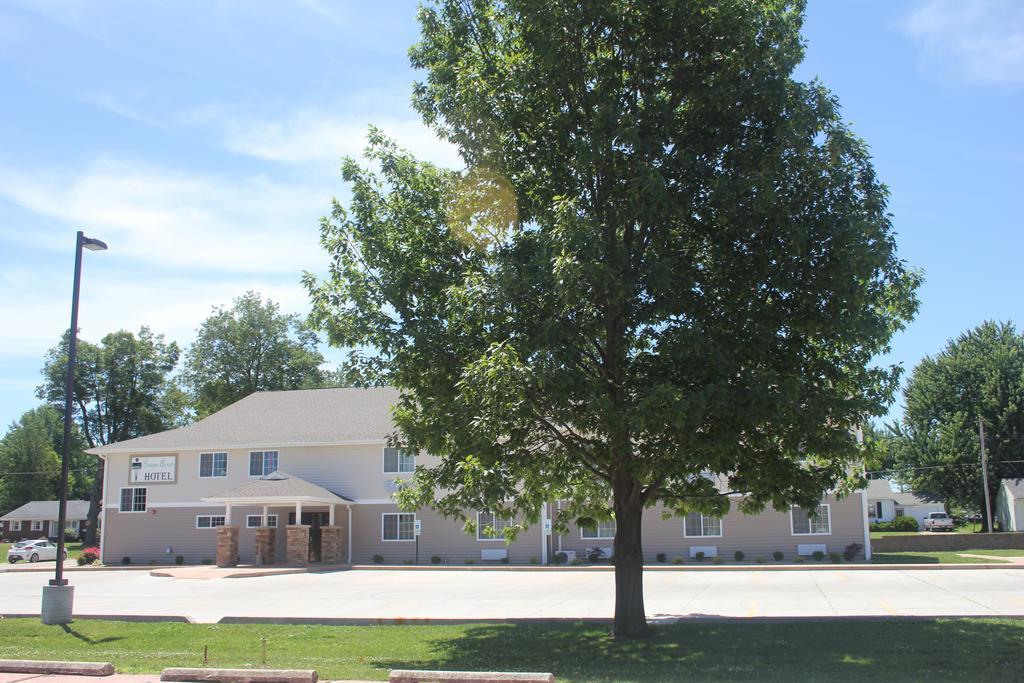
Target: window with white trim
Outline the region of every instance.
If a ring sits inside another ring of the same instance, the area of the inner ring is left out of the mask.
[[[249,475],[256,477],[268,475],[278,470],[279,458],[278,451],[250,451]]]
[[[591,540],[614,539],[616,531],[616,523],[613,519],[609,521],[601,521],[597,522],[596,526],[581,527],[581,538],[584,540]]]
[[[707,515],[698,512],[694,512],[686,515],[684,519],[684,537],[722,537],[722,523],[721,518]]]
[[[225,525],[225,516],[221,515],[200,515],[196,517],[196,529],[204,529],[220,527]]]
[[[147,489],[143,487],[134,488],[130,487],[120,489],[120,503],[119,512],[145,512],[147,501]]]
[[[43,525],[42,520],[31,520],[31,531],[42,531]]]
[[[794,505],[791,510],[792,535],[830,535],[830,508],[828,504],[822,504],[810,512]]]
[[[511,519],[496,518],[493,513],[487,512],[477,512],[477,541],[490,541],[494,540],[501,541],[505,540],[504,532],[512,523]]]
[[[13,531],[20,531],[21,529],[21,522],[20,520],[10,521],[10,530]]]
[[[247,528],[259,528],[264,526],[262,515],[247,515]],[[278,523],[278,517],[275,513],[267,516],[267,522],[266,527],[271,528],[276,528]]]
[[[199,478],[212,478],[227,477],[228,455],[226,452],[216,452],[214,453],[200,453],[200,459]]]
[[[382,513],[382,541],[411,541],[415,540],[414,529],[414,521],[415,515],[412,513]]]
[[[395,448],[384,448],[383,454],[384,470],[385,474],[410,473],[415,470],[415,455]]]

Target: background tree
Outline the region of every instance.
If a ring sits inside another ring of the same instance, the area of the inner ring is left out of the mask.
[[[325,376],[320,367],[325,361],[317,349],[319,341],[314,333],[302,324],[298,316],[280,313],[278,305],[270,300],[264,301],[258,293],[250,291],[236,299],[231,310],[219,306],[201,325],[197,332],[197,339],[187,351],[182,379],[197,413],[201,418],[257,391],[320,387],[324,384]]]
[[[154,335],[148,327],[142,327],[137,336],[124,330],[105,335],[99,345],[79,340],[73,398],[74,416],[80,432],[89,448],[165,430],[180,422],[181,403],[169,378],[178,361],[180,350],[176,343],[165,341],[163,335]],[[44,381],[36,393],[55,408],[63,410],[64,404],[68,338],[66,333],[61,343],[49,351],[43,371]],[[94,543],[103,485],[103,462],[93,456],[84,456],[96,467],[89,498],[88,527],[85,538],[86,546]]]
[[[984,510],[984,491],[981,473],[978,428],[979,415],[985,423],[990,495],[993,506],[1001,478],[1024,476],[1024,411],[1024,337],[1018,334],[1012,324],[989,321],[949,342],[944,350],[933,357],[926,357],[914,368],[905,391],[905,407],[901,423],[897,427],[897,460],[905,479],[915,492],[970,511]],[[987,518],[982,527],[987,531]]]
[[[817,503],[825,490],[843,483],[860,452],[850,431],[869,416],[882,414],[897,385],[898,369],[870,365],[915,310],[917,277],[897,259],[884,188],[877,180],[864,144],[843,125],[834,98],[822,85],[793,81],[792,71],[802,58],[802,2],[571,2],[567,0],[448,0],[421,11],[422,41],[411,50],[413,65],[427,71],[413,102],[434,130],[457,146],[470,170],[459,174],[420,163],[373,132],[367,154],[379,173],[346,161],[342,174],[353,190],[349,212],[337,204],[322,228],[322,242],[334,260],[327,281],[305,277],[315,305],[312,319],[336,345],[369,350],[362,358],[366,374],[403,390],[395,417],[401,446],[438,455],[441,464],[419,470],[399,498],[405,507],[432,506],[450,517],[485,508],[523,524],[536,521],[544,500],[565,500],[564,516],[581,520],[615,518],[615,636],[634,637],[648,633],[643,604],[641,519],[645,509],[659,503],[672,512],[724,513],[730,501],[704,473],[718,473],[745,512]]]
[[[33,500],[51,500],[56,499],[60,473],[60,451],[62,435],[62,418],[59,412],[47,405],[26,412],[12,425],[0,443],[0,477],[4,485],[0,489],[0,510],[9,511]]]

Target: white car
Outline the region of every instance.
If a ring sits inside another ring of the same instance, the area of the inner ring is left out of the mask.
[[[57,552],[57,545],[51,541],[45,540],[37,540],[33,541],[23,541],[16,543],[8,550],[7,559],[9,563],[13,564],[20,560],[31,562],[35,562],[49,560],[56,560]],[[67,551],[65,550],[62,557],[67,560]]]
[[[924,519],[924,531],[954,531],[954,520],[944,512],[930,512]]]

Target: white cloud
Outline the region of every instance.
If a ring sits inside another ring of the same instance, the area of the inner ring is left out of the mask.
[[[1024,3],[1019,0],[923,0],[906,16],[902,28],[918,46],[928,62],[959,78],[982,85],[1024,86]]]
[[[82,226],[110,243],[119,255],[129,256],[134,262],[220,273],[237,272],[297,273],[304,268],[315,268],[324,258],[318,244],[318,217],[328,212],[332,188],[325,182],[318,185],[283,184],[260,175],[236,177],[184,172],[105,157],[79,171],[35,171],[0,167],[0,196],[41,215],[70,225]],[[0,234],[24,244],[53,249],[65,247],[66,235],[52,231],[26,234],[15,226],[0,227]]]
[[[259,159],[292,164],[330,164],[335,168],[343,156],[361,157],[366,144],[368,128],[372,123],[420,159],[453,168],[462,168],[463,164],[453,145],[437,138],[434,133],[417,119],[396,117],[385,118],[352,114],[340,115],[314,108],[297,109],[280,118],[268,119],[239,114],[220,107],[205,107],[185,114],[181,119],[213,127],[220,131],[222,146],[230,151]]]

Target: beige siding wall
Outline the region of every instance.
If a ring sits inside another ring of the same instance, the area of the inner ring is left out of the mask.
[[[645,510],[642,531],[645,560],[653,563],[658,553],[665,553],[670,563],[674,557],[690,558],[690,546],[716,546],[719,556],[732,562],[735,551],[740,550],[745,554],[747,561],[752,561],[759,555],[770,561],[773,551],[780,550],[788,560],[795,556],[798,544],[826,544],[828,552],[842,552],[850,543],[864,544],[864,523],[860,493],[841,500],[829,497],[822,501],[830,506],[831,533],[827,535],[794,535],[791,531],[789,514],[769,510],[757,515],[746,515],[737,510],[734,502],[731,511],[722,519],[722,537],[684,537],[683,518],[662,519],[662,508],[656,507]],[[561,549],[581,552],[590,547],[613,545],[611,540],[583,540],[579,529],[571,523],[569,533],[561,537]],[[556,553],[559,539],[555,538]]]
[[[464,564],[466,559],[472,559],[476,564],[481,562],[481,548],[505,548],[508,552],[509,562],[513,564],[527,564],[534,558],[541,559],[541,532],[539,526],[535,525],[522,532],[514,543],[507,544],[502,540],[478,541],[475,536],[464,534],[461,521],[446,519],[429,510],[421,510],[415,514],[422,524],[422,533],[419,544],[419,559],[421,564],[429,564],[432,556],[440,556],[445,564]],[[382,513],[399,511],[395,505],[353,505],[353,562],[360,564],[371,563],[374,555],[381,554],[386,564],[399,564],[415,559],[416,545],[414,541],[382,541]]]

